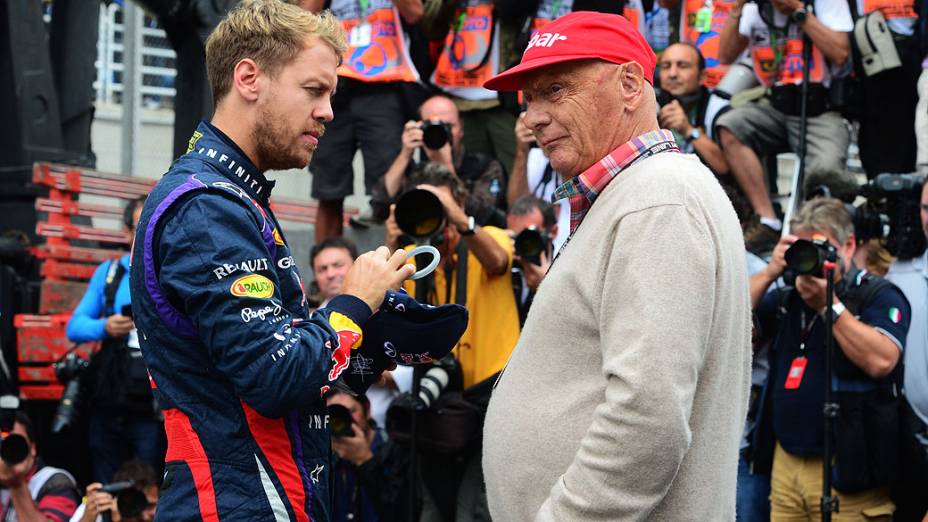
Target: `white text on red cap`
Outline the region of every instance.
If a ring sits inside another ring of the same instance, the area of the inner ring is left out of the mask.
[[[556,42],[565,40],[568,38],[558,33],[535,33],[530,40],[526,49],[526,51],[534,47],[550,47],[556,43]]]

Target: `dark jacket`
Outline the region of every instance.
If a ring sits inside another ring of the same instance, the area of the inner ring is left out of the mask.
[[[130,276],[134,316],[155,394],[164,411],[168,448],[157,518],[164,520],[269,520],[324,521],[329,519],[330,432],[327,420],[327,408],[321,394],[348,364],[346,355],[371,311],[361,300],[351,296],[336,296],[327,308],[310,316],[301,280],[286,241],[267,201],[274,183],[268,181],[230,139],[205,122],[199,125],[186,154],[177,160],[148,196],[137,230]]]

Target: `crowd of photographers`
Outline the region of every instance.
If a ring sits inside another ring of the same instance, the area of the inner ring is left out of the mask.
[[[308,10],[331,9],[343,23],[349,42],[333,103],[334,115],[310,167],[319,211],[310,263],[315,277],[313,297],[320,308],[339,292],[358,251],[342,234],[343,199],[352,192],[352,159],[360,149],[370,206],[350,226],[367,229],[382,226],[391,250],[428,242],[440,250],[442,262],[433,274],[404,288],[423,303],[466,305],[471,320],[454,354],[432,365],[391,370],[363,396],[328,392],[333,453],[333,520],[489,521],[481,468],[482,417],[493,386],[515,344],[535,293],[569,231],[569,203],[550,201],[562,180],[535,144],[515,96],[482,89],[482,82],[517,62],[524,47],[543,44],[545,23],[576,9],[621,13],[634,22],[659,54],[657,78],[660,126],[671,130],[684,152],[697,154],[725,187],[744,227],[755,321],[753,386],[739,464],[737,519],[748,521],[808,519],[822,513],[823,466],[830,466],[837,520],[928,520],[928,250],[928,186],[914,172],[928,168],[928,101],[926,2],[911,0],[630,0],[626,2],[551,0],[293,0]],[[71,473],[41,464],[30,420],[20,413],[3,422],[5,432],[23,437],[22,455],[0,459],[0,520],[153,520],[165,448],[160,411],[151,394],[131,315],[126,258],[100,265],[67,328],[73,342],[103,341],[103,348],[86,369],[73,357],[57,368],[68,386],[65,399],[86,404],[93,482],[81,493]],[[785,221],[776,197],[777,153],[801,154],[808,200]],[[845,165],[853,128],[868,183],[860,189]],[[128,205],[124,224],[131,235],[144,199]],[[65,407],[55,422],[58,430],[76,425]]]
[[[481,89],[482,81],[511,64],[527,45],[546,45],[545,23],[572,10],[600,10],[623,14],[637,24],[659,56],[656,78],[660,125],[671,130],[684,152],[697,154],[726,188],[743,224],[757,328],[751,412],[746,422],[739,469],[738,520],[807,519],[820,517],[825,448],[833,457],[827,507],[838,505],[837,520],[924,520],[928,515],[923,492],[928,486],[927,381],[925,236],[928,232],[928,194],[915,171],[928,167],[928,157],[915,152],[928,144],[916,89],[927,49],[922,1],[821,0],[602,2],[384,1],[381,6],[408,35],[392,76],[367,62],[376,39],[353,2],[301,2],[308,8],[331,7],[345,23],[351,48],[339,73],[349,92],[334,109],[354,119],[353,136],[339,134],[340,152],[324,151],[344,161],[340,174],[350,172],[348,158],[361,149],[372,208],[350,222],[357,228],[383,224],[391,249],[430,242],[440,250],[443,262],[430,279],[407,285],[407,292],[434,304],[465,303],[472,321],[452,360],[415,373],[389,397],[390,406],[360,405],[360,410],[382,409],[390,450],[365,434],[365,442],[391,455],[390,466],[373,450],[364,452],[369,461],[402,474],[397,483],[365,484],[360,465],[349,496],[371,509],[390,497],[396,513],[406,513],[414,498],[422,520],[486,520],[479,470],[481,409],[515,341],[534,294],[569,231],[569,205],[550,200],[563,179],[549,165],[520,114],[520,99]],[[796,152],[805,178],[799,189],[810,199],[785,222],[777,184],[777,153]],[[379,124],[376,143],[364,137],[362,102],[351,101],[358,92],[374,93],[405,114]],[[855,140],[868,183],[862,187],[847,166],[849,143]],[[373,177],[367,169],[387,141],[393,151]],[[834,300],[827,304],[823,266],[834,267]],[[409,440],[424,458],[409,483]],[[316,228],[316,240],[342,234],[335,224]],[[404,410],[417,410],[422,418],[413,436]],[[355,461],[342,441],[334,449],[345,461]],[[834,340],[833,357],[826,357],[826,325]],[[314,183],[314,196],[324,200],[322,177]],[[834,393],[826,399],[823,392],[830,379]],[[363,447],[360,430],[352,447]],[[430,87],[418,91],[416,77]],[[309,168],[318,177],[318,158]],[[323,159],[323,176],[333,176]]]

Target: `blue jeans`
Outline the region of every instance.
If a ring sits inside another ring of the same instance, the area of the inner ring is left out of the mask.
[[[88,439],[93,468],[93,480],[105,484],[111,482],[113,475],[123,463],[137,457],[151,466],[158,474],[163,464],[165,445],[165,436],[163,422],[150,418],[117,417],[101,414],[92,414],[88,420]]]
[[[770,505],[769,501],[770,489],[770,475],[750,474],[749,464],[743,454],[739,458],[737,480],[736,507],[736,521],[741,522],[767,522],[770,518]]]

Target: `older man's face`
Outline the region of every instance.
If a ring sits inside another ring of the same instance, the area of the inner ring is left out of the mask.
[[[621,66],[593,60],[583,60],[552,65],[532,74],[523,85],[523,92],[527,106],[525,123],[533,132],[537,141],[553,167],[566,178],[573,178],[601,159],[621,143],[613,144],[621,119],[623,106],[619,82]]]

